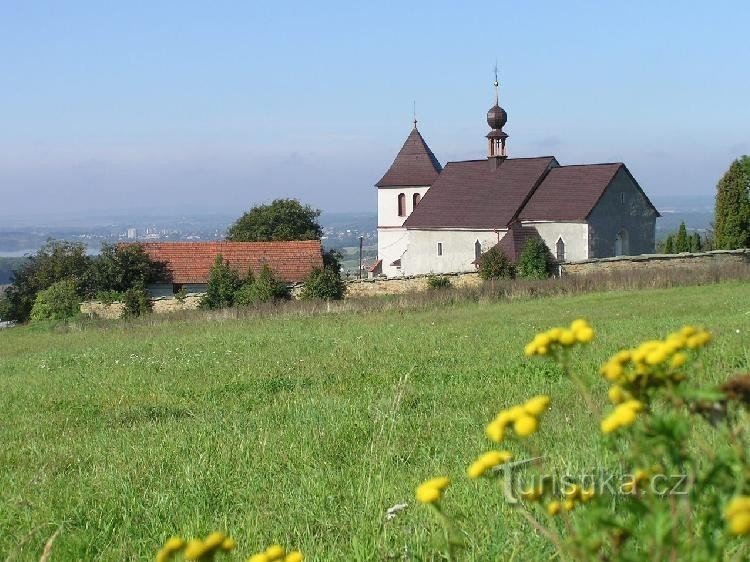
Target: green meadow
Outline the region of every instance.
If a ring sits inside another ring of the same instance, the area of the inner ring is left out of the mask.
[[[465,478],[466,466],[489,446],[482,431],[497,410],[542,393],[550,394],[553,404],[530,443],[534,451],[515,449],[518,458],[537,452],[558,469],[581,470],[605,466],[612,461],[599,439],[598,423],[574,385],[551,363],[523,358],[522,347],[539,331],[583,316],[597,329],[595,342],[575,351],[571,366],[603,404],[607,387],[596,371],[611,353],[692,323],[714,331],[715,340],[702,355],[700,374],[706,384],[720,383],[730,375],[750,371],[750,283],[729,282],[697,287],[615,292],[486,303],[429,304],[413,309],[209,320],[199,314],[164,322],[94,324],[66,330],[34,326],[0,331],[0,554],[8,560],[38,560],[48,538],[58,531],[50,560],[149,560],[169,535],[202,536],[218,528],[237,539],[236,561],[274,542],[303,550],[308,561],[399,560],[438,560],[442,536],[427,508],[414,504],[414,488],[425,478],[448,474],[454,482],[445,495],[444,507],[457,519],[465,544],[460,560],[548,560],[552,549],[504,500],[499,487]],[[409,505],[387,522],[385,510],[402,502]]]

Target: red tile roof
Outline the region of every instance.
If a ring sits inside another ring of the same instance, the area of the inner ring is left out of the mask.
[[[319,240],[305,241],[239,242],[150,242],[140,243],[144,250],[153,261],[164,263],[171,274],[171,278],[165,281],[176,283],[206,283],[215,258],[219,253],[244,278],[251,267],[256,274],[267,263],[279,279],[288,282],[302,282],[313,268],[323,268],[321,244]]]
[[[558,164],[553,156],[546,157],[505,159],[497,168],[493,168],[487,159],[448,163],[442,172],[403,225],[407,228],[450,228],[505,229],[514,218],[549,168]]]
[[[629,175],[635,185],[643,193],[637,183],[623,163],[608,163],[602,164],[560,166],[551,170],[536,190],[521,212],[519,218],[523,220],[582,221],[586,219],[618,172],[622,170]],[[644,193],[648,205],[653,206]]]
[[[415,126],[412,130],[388,171],[375,186],[380,187],[413,186],[431,186],[442,169],[440,163],[434,155]]]

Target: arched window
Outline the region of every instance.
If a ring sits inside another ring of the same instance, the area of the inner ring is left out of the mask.
[[[398,216],[402,217],[406,215],[406,211],[405,194],[401,192],[398,196]]]
[[[481,244],[477,239],[474,246],[475,258],[477,260],[479,260],[481,256],[482,251]]]
[[[413,196],[413,208],[417,208],[416,207],[419,203],[421,199],[421,195],[419,193],[415,193]]]
[[[565,261],[565,244],[561,237],[560,237],[556,243],[556,257],[558,262],[561,262]]]

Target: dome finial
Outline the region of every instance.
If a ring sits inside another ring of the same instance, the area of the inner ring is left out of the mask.
[[[493,84],[495,89],[495,105],[499,105],[499,90],[498,71],[497,60],[494,67],[494,73],[495,79]]]
[[[417,129],[416,107],[416,102],[417,101],[413,100],[413,125],[414,129]]]

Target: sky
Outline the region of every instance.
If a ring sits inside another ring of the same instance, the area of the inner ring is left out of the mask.
[[[376,184],[411,130],[413,101],[421,133],[441,162],[486,157],[486,112],[493,103],[493,67],[498,61],[501,104],[508,111],[509,156],[555,155],[562,164],[623,161],[652,198],[711,198],[717,181],[734,158],[750,151],[749,1],[745,0],[708,2],[636,1],[351,2],[221,1],[44,2],[0,0],[0,217],[56,213],[86,213],[111,210],[238,211],[278,197],[294,197],[330,212],[375,210]]]

